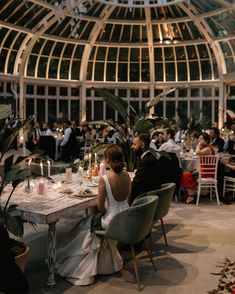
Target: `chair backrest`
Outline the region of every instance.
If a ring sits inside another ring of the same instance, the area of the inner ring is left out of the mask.
[[[48,156],[52,159],[55,159],[56,143],[55,138],[52,136],[40,136],[39,143],[39,148],[45,151]]]
[[[147,196],[136,201],[135,206],[133,206],[123,210],[115,215],[112,219],[106,231],[106,237],[109,238],[120,241],[127,244],[135,244],[139,242],[145,238],[148,233],[149,233],[157,203],[159,198],[155,196]]]
[[[162,185],[161,189],[160,189],[150,192],[146,192],[148,196],[148,193],[151,193],[151,195],[157,195],[159,199],[158,202],[153,218],[154,221],[158,220],[162,218],[167,215],[169,210],[172,199],[174,195],[175,187],[175,183],[167,183]]]
[[[218,156],[216,155],[209,155],[207,156],[199,156],[199,181],[201,177],[202,178],[210,178],[217,179],[217,172],[218,160]]]

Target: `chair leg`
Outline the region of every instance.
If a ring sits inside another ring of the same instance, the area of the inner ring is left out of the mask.
[[[213,190],[212,192],[212,187],[210,187],[210,201],[212,201],[212,194]]]
[[[131,251],[134,264],[134,267],[136,279],[138,287],[138,290],[141,291],[141,287],[139,277],[137,262],[135,254],[135,251],[133,245],[131,245]]]
[[[152,233],[153,225],[151,225],[149,236],[149,245],[150,251],[152,254]]]
[[[168,244],[166,234],[164,229],[164,225],[162,217],[161,219],[161,225],[164,238],[166,246],[168,246]]]
[[[200,183],[198,186],[198,190],[196,203],[197,207],[199,205],[199,201],[201,189]]]
[[[224,183],[223,188],[223,199],[225,197],[225,193],[226,183],[226,179],[224,179],[224,181],[223,185]]]
[[[217,186],[215,183],[215,193],[217,201],[218,206],[220,206],[220,202],[218,192]]]
[[[144,238],[144,242],[146,250],[150,259],[153,266],[155,273],[157,270],[155,264],[152,257],[152,254],[147,245],[147,243],[145,239]]]

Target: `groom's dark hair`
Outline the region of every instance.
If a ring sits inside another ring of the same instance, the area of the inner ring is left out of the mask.
[[[150,135],[147,133],[142,133],[144,134],[139,134],[137,137],[144,143],[145,149],[148,149],[150,145]]]

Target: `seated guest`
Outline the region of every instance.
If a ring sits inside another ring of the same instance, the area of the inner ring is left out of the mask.
[[[185,131],[183,130],[178,126],[177,131],[175,135],[174,141],[176,142],[174,143],[181,143],[183,139],[184,141],[185,137]]]
[[[44,122],[46,123],[43,123],[41,134],[41,136],[53,136],[53,134],[51,130],[49,129],[48,124],[49,123]]]
[[[223,152],[224,148],[224,143],[225,143],[223,139],[220,136],[220,132],[218,128],[214,127],[213,126],[210,130],[209,136],[210,134],[210,145],[211,145],[219,151],[217,152]]]
[[[158,149],[158,151],[163,151],[171,153],[175,153],[177,156],[179,160],[179,164],[180,162],[180,146],[177,145],[174,141],[174,134],[175,134],[173,129],[168,128],[168,129],[164,131],[163,136],[163,140],[165,141]]]
[[[235,136],[233,132],[228,136],[228,138],[225,143],[224,148],[226,151],[228,153],[232,155],[235,155]]]
[[[60,147],[62,150],[61,160],[68,162],[73,161],[73,160],[77,153],[77,144],[76,135],[74,130],[71,126],[71,122],[70,121],[66,121],[68,122],[64,123],[64,136],[63,140],[60,144]]]
[[[101,239],[92,232],[98,230],[107,229],[108,226],[113,216],[124,209],[128,208],[128,204],[127,200],[130,192],[130,178],[128,173],[123,171],[123,153],[120,147],[115,144],[106,148],[104,155],[105,164],[110,168],[109,174],[99,177],[97,207],[101,213],[89,216],[78,223],[63,241],[58,250],[56,266],[57,271],[60,275],[65,277],[71,283],[75,285],[88,285],[94,283],[94,277],[98,274],[110,274],[121,270],[123,266],[123,261],[115,245],[116,242],[112,240],[105,240],[100,253]]]
[[[230,177],[235,178],[235,164],[229,160],[231,159],[229,158],[223,158],[219,161],[218,168],[217,176],[218,184],[218,190],[220,201],[227,205],[231,204],[231,200],[228,194],[223,195],[224,177],[226,176]]]
[[[40,138],[41,134],[42,135],[40,123],[39,122],[35,122],[34,124],[35,138],[36,141],[38,145]]]
[[[141,134],[134,138],[133,142],[132,147],[133,152],[138,156],[139,155],[141,159],[138,164],[136,172],[132,182],[132,190],[131,197],[129,202],[132,203],[136,197],[146,192],[154,190],[161,188],[162,180],[161,168],[159,160],[155,156],[150,150],[150,138],[149,134]]]
[[[195,203],[195,191],[197,183],[197,181],[194,175],[197,174],[196,171],[184,171],[181,178],[181,182],[187,193],[187,197],[185,201],[186,204],[190,204]],[[210,143],[210,139],[209,135],[205,132],[203,132],[199,137],[198,141],[199,141],[198,145],[196,149],[196,154],[200,156],[213,155],[215,155],[215,151],[213,147],[208,143]]]
[[[34,126],[33,124],[30,124],[27,128],[25,140],[26,144],[26,148],[32,152],[37,146],[37,142],[35,137],[35,133]]]

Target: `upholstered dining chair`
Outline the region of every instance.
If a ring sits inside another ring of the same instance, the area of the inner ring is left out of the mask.
[[[133,205],[135,205],[135,201],[137,201],[140,199],[149,195],[154,195],[159,198],[157,206],[155,211],[151,228],[150,233],[150,249],[152,253],[151,247],[152,249],[152,231],[153,227],[159,222],[160,219],[163,234],[166,246],[168,246],[167,238],[165,232],[163,218],[168,214],[171,202],[174,194],[175,188],[175,183],[166,183],[161,186],[161,189],[156,190],[144,193],[137,197],[138,198],[134,201]]]
[[[135,252],[134,245],[143,240],[149,257],[155,271],[156,269],[151,253],[145,240],[146,235],[149,233],[153,218],[156,208],[158,200],[158,197],[150,195],[136,201],[134,205],[116,214],[111,220],[107,230],[95,231],[94,233],[102,238],[101,241],[100,251],[101,249],[105,238],[116,240],[126,244],[130,245],[133,260],[136,279],[139,292],[141,288],[139,276]]]
[[[210,198],[212,201],[212,191],[214,190],[217,201],[218,206],[220,206],[220,204],[217,186],[217,176],[218,160],[218,156],[216,155],[210,155],[206,156],[199,156],[199,169],[198,188],[196,204],[198,206],[201,192],[202,187],[203,188],[209,188],[210,190]]]

